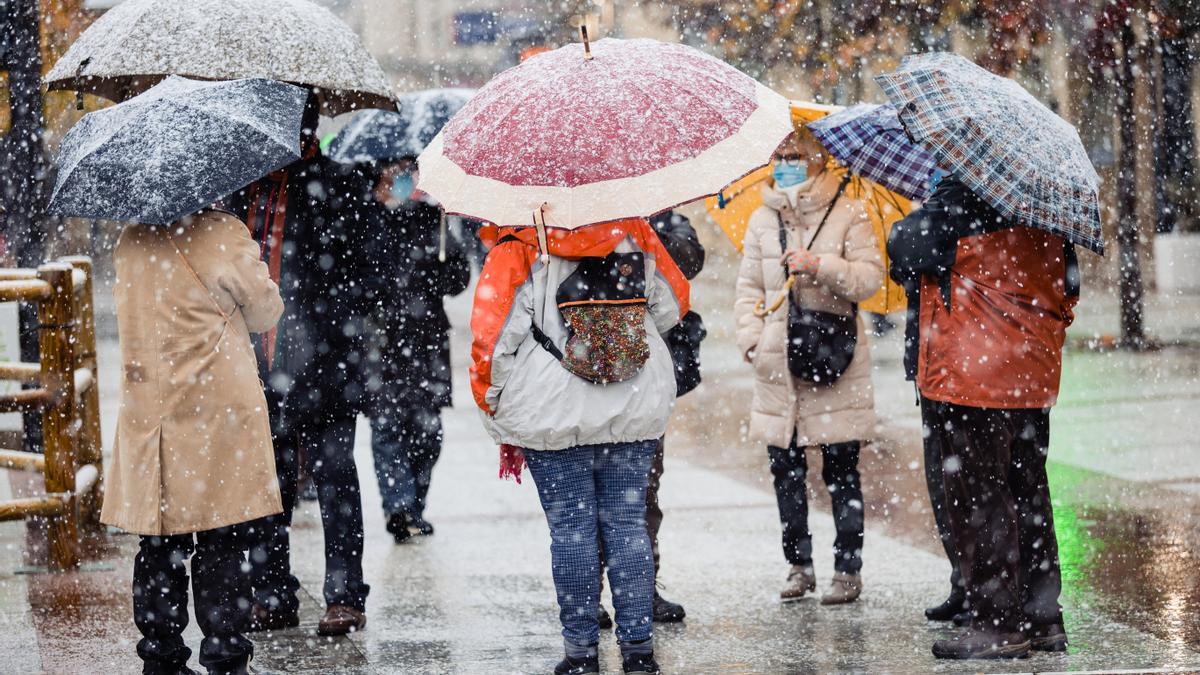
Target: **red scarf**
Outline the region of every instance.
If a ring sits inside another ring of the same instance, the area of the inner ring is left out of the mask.
[[[249,208],[247,214],[246,224],[253,238],[256,229],[260,229],[260,259],[267,263],[270,277],[276,284],[280,284],[283,241],[286,221],[288,174],[286,170],[280,170],[269,175],[251,185],[248,191]],[[262,335],[264,351],[269,369],[273,366],[277,334],[277,326]],[[264,225],[260,228],[255,227],[260,221]]]

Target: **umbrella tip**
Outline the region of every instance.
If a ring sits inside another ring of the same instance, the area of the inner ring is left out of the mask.
[[[585,60],[593,60],[593,55],[590,48],[590,41],[586,23],[579,26],[585,52]]]

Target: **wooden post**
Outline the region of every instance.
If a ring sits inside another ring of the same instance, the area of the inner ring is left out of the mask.
[[[38,267],[38,277],[52,286],[52,295],[38,304],[40,360],[43,386],[55,394],[53,404],[47,407],[42,418],[46,462],[45,487],[47,493],[70,493],[74,491],[77,466],[75,451],[76,444],[74,374],[75,360],[71,334],[75,299],[71,265],[52,263]],[[51,570],[62,571],[76,568],[79,563],[79,545],[75,499],[70,499],[65,514],[48,518],[48,562]]]
[[[99,519],[103,496],[103,452],[99,397],[99,376],[97,355],[93,287],[93,267],[91,259],[85,256],[62,258],[62,261],[85,273],[85,279],[82,287],[76,294],[76,318],[73,332],[75,355],[75,368],[89,368],[93,374],[92,384],[81,396],[81,405],[78,410],[81,424],[77,447],[77,466],[94,465],[98,473],[94,487],[89,493],[80,495],[80,522],[83,527],[95,531],[102,529]]]

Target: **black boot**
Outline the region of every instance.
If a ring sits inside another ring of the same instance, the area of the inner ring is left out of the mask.
[[[610,615],[603,605],[598,605],[597,615],[597,619],[600,629],[611,629],[613,626],[613,621]]]
[[[408,527],[408,520],[406,514],[402,512],[397,512],[388,516],[386,526],[386,530],[393,535],[394,539],[397,544],[402,543],[409,539],[412,535]]]
[[[652,652],[648,654],[638,654],[623,658],[623,670],[626,675],[660,675],[661,670],[654,657]]]
[[[653,621],[657,623],[664,623],[679,622],[683,621],[686,616],[686,612],[680,604],[668,601],[660,596],[656,590],[653,600]]]
[[[598,655],[590,655],[577,659],[567,656],[557,665],[554,671],[554,675],[582,675],[599,673],[599,664]]]
[[[1067,635],[1061,622],[1043,625],[1032,626],[1025,631],[1025,635],[1030,639],[1032,649],[1036,651],[1051,652],[1066,652],[1068,645]]]
[[[955,619],[956,615],[963,613],[966,605],[966,598],[965,594],[960,587],[954,587],[949,596],[944,602],[937,606],[926,608],[924,612],[926,619],[932,621],[951,621]]]

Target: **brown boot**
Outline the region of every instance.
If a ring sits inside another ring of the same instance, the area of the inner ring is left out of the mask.
[[[815,591],[816,587],[815,573],[812,566],[792,565],[786,583],[780,594],[781,602],[788,602],[795,601],[804,597],[806,593]]]
[[[834,575],[830,589],[821,599],[821,605],[833,605],[854,602],[860,595],[863,587],[861,575],[839,572]]]
[[[273,631],[296,627],[299,625],[298,611],[294,610],[288,611],[280,609],[271,610],[256,602],[251,608],[249,624],[247,628],[247,632]]]
[[[318,624],[317,634],[324,636],[330,636],[343,635],[362,630],[366,624],[366,618],[365,613],[344,605],[330,605]]]
[[[1030,639],[1020,632],[984,631],[969,627],[965,632],[952,639],[935,641],[932,648],[933,655],[939,659],[965,660],[970,659],[990,659],[1023,658],[1029,655],[1031,648]]]

